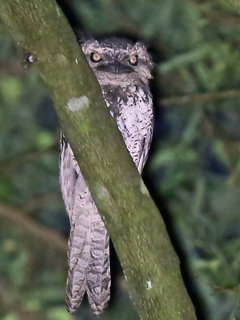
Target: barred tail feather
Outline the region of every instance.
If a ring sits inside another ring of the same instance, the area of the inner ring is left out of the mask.
[[[90,211],[83,210],[77,219],[72,223],[69,240],[68,261],[69,265],[68,278],[66,287],[66,303],[68,311],[71,313],[75,312],[81,303],[85,292],[87,293],[90,306],[94,314],[98,315],[102,313],[106,307],[110,297],[110,287],[111,283],[110,270],[109,247],[109,236],[100,215],[97,211],[97,209],[94,204]]]
[[[89,303],[92,310],[94,314],[99,315],[102,313],[107,306],[110,296],[111,277],[110,272],[109,245],[109,236],[100,215],[97,211],[92,221],[91,230],[91,244],[90,257],[87,275],[87,291]]]
[[[89,231],[90,227],[90,223],[88,215],[83,211],[71,226],[70,235],[68,245],[68,260],[69,268],[67,281],[66,288],[66,297],[65,299],[68,311],[71,313],[75,312],[80,305],[82,301],[84,294],[86,290],[86,274],[90,257],[90,233]]]

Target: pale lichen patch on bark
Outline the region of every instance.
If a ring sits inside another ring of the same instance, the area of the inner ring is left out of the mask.
[[[110,198],[110,196],[108,190],[103,186],[99,184],[97,190],[98,196],[100,199],[104,199],[109,200]]]
[[[62,64],[64,64],[68,63],[67,59],[64,54],[60,53],[59,52],[56,56],[57,61]]]
[[[62,16],[61,11],[59,7],[56,8],[58,16],[61,17]]]
[[[84,95],[84,96],[77,98],[73,98],[68,101],[67,105],[70,110],[70,111],[74,112],[85,109],[89,107],[89,101],[88,97]]]
[[[149,192],[142,180],[140,182],[140,189],[142,193],[142,194],[149,195]]]
[[[153,287],[152,281],[150,280],[146,282],[147,286],[147,290],[151,290]]]

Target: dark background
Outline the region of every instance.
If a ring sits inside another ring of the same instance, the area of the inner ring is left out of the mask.
[[[144,40],[148,45],[156,64],[154,80],[152,85],[155,101],[156,124],[152,149],[144,175],[145,180],[156,202],[162,211],[175,247],[181,258],[184,276],[188,290],[195,303],[200,318],[210,320],[240,320],[240,289],[239,285],[240,273],[240,117],[239,109],[240,85],[240,16],[222,1],[154,0],[58,0],[74,29],[96,36],[119,35]],[[59,190],[58,175],[58,143],[60,129],[48,91],[34,68],[24,69],[21,64],[26,66],[23,55],[18,52],[6,28],[0,23],[0,320],[67,320],[73,318],[65,311],[64,296],[67,267],[65,245],[69,227]],[[116,258],[113,252],[113,294],[110,306],[103,315],[102,320],[133,320],[138,319],[129,302],[126,285]],[[94,319],[85,300],[75,319]]]

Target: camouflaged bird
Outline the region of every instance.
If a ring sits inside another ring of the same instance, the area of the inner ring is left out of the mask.
[[[101,86],[103,96],[111,114],[114,118],[123,138],[127,148],[139,172],[141,173],[146,161],[152,137],[153,121],[152,98],[149,87],[149,81],[153,64],[144,44],[139,42],[135,43],[122,38],[108,38],[100,41],[94,40],[88,40],[82,43],[82,49]],[[109,249],[109,236],[76,161],[71,148],[63,134],[61,142],[60,169],[60,181],[62,194],[71,227],[68,245],[68,260],[69,268],[66,289],[66,302],[69,312],[74,312],[80,305],[86,291],[90,306],[94,314],[98,315],[102,313],[110,298],[110,287],[111,283]]]

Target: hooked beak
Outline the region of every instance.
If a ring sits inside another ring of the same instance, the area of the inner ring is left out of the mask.
[[[118,74],[126,73],[130,73],[134,71],[132,67],[130,66],[125,65],[117,61],[115,61],[113,62],[105,65],[101,65],[96,68],[97,70],[111,73]]]

